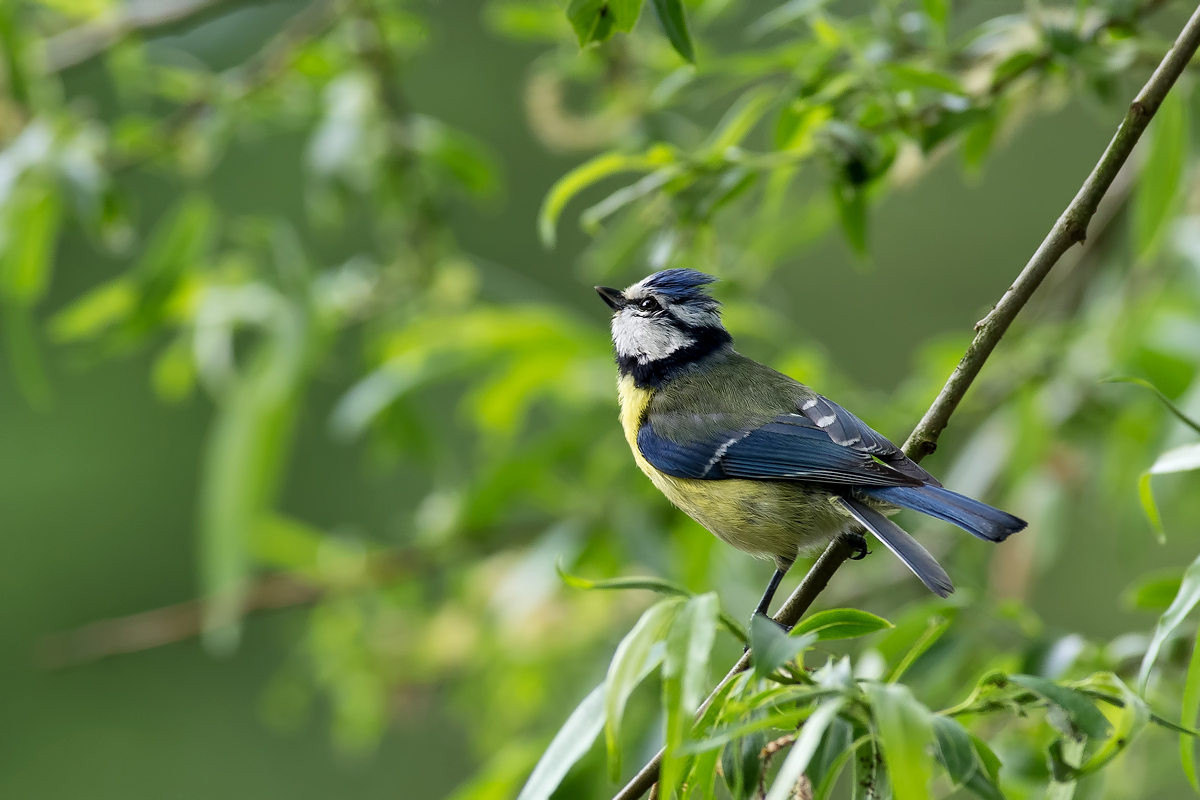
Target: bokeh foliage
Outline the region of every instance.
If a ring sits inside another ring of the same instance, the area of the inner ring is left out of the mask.
[[[482,264],[457,246],[447,219],[460,204],[496,202],[504,154],[408,106],[404,69],[427,43],[423,6],[386,0],[314,0],[253,56],[224,71],[154,56],[119,2],[24,1],[0,5],[5,84],[0,113],[0,295],[7,360],[31,405],[46,406],[55,393],[43,363],[67,357],[99,369],[139,351],[155,353],[148,384],[167,403],[199,397],[213,409],[197,493],[198,591],[205,598],[204,641],[215,655],[236,650],[242,615],[275,579],[301,586],[312,611],[289,659],[264,691],[264,715],[285,727],[303,718],[316,697],[329,706],[337,748],[368,753],[390,721],[398,687],[444,688],[483,766],[458,798],[515,797],[568,708],[588,693],[529,786],[571,797],[603,797],[660,742],[668,748],[663,784],[691,795],[785,798],[804,774],[819,797],[855,790],[860,796],[914,798],[962,787],[980,797],[1145,797],[1180,774],[1170,724],[1192,727],[1200,710],[1200,671],[1187,618],[1200,598],[1200,567],[1152,574],[1125,593],[1131,606],[1164,613],[1158,628],[1098,642],[1046,625],[1027,607],[1033,586],[1071,564],[1061,545],[1071,525],[1142,545],[1183,535],[1200,513],[1196,480],[1195,420],[1200,414],[1200,229],[1188,78],[1173,91],[1152,127],[1140,162],[1084,256],[1068,264],[995,357],[954,424],[960,432],[938,465],[949,485],[1029,518],[1030,530],[995,552],[929,523],[917,529],[964,587],[950,602],[924,599],[898,565],[877,554],[832,589],[827,610],[785,638],[769,627],[742,632],[736,621],[761,575],[736,566],[722,546],[670,509],[633,467],[614,417],[613,369],[605,331],[554,303],[494,303],[480,291]],[[911,377],[888,397],[861,390],[814,344],[779,338],[771,277],[789,257],[836,229],[869,269],[872,205],[949,156],[973,175],[1025,119],[1075,98],[1101,107],[1120,105],[1165,51],[1175,8],[1153,0],[992,9],[971,2],[755,3],[746,0],[571,2],[492,0],[485,13],[496,34],[545,46],[526,86],[530,125],[550,149],[590,156],[551,188],[535,226],[551,246],[574,198],[601,183],[610,191],[578,216],[593,242],[576,269],[590,280],[687,265],[719,274],[729,328],[771,360],[899,439],[927,405],[960,352],[959,342],[932,342]],[[346,534],[288,514],[279,504],[306,399],[332,381],[340,398],[327,423],[331,438],[369,441],[371,457],[411,465],[422,497],[399,533]],[[234,142],[304,136],[305,220],[239,217],[216,205],[204,181]],[[62,307],[45,308],[63,236],[81,235],[120,272]],[[764,656],[693,727],[688,721],[742,635]],[[564,587],[554,568],[587,576],[661,575],[637,586],[670,591],[668,599]],[[106,102],[67,92],[59,73],[82,58],[104,61]],[[140,208],[134,177],[168,180],[175,198],[166,210]],[[319,237],[350,231],[356,254],[334,265],[320,262]],[[1137,375],[1177,405],[1133,386],[1100,381]],[[1183,736],[1182,763],[1195,783],[1191,738]],[[636,688],[656,674],[661,701]]]

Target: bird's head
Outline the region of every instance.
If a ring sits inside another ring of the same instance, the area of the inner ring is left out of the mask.
[[[607,287],[595,287],[601,298],[613,309],[612,336],[618,361],[623,370],[634,363],[642,365],[666,362],[681,363],[699,358],[730,342],[730,338],[721,322],[718,302],[707,294],[704,287],[717,279],[709,275],[692,269],[671,269],[655,273],[622,291]]]

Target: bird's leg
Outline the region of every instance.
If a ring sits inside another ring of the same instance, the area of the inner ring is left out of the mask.
[[[760,601],[753,614],[768,615],[769,607],[782,579],[792,564],[789,562],[785,565],[778,565],[764,592]]]
[[[859,531],[851,531],[843,535],[845,535],[855,552],[848,557],[852,560],[861,560],[871,553],[867,546],[866,538]]]
[[[782,579],[793,564],[793,561],[782,561],[777,559],[775,572],[770,580],[758,605],[752,615],[751,620],[752,625],[754,616],[760,615],[765,616],[769,619],[769,607]],[[790,631],[791,626],[787,626],[784,631]]]

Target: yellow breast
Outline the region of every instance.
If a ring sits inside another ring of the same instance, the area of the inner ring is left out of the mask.
[[[832,531],[845,524],[829,503],[788,483],[741,480],[708,481],[674,477],[661,472],[646,460],[638,448],[637,435],[645,420],[654,391],[637,387],[631,376],[623,376],[618,383],[621,423],[628,443],[638,466],[670,501],[714,534],[735,547],[754,554],[770,556],[789,561],[796,556],[797,551],[824,544]]]

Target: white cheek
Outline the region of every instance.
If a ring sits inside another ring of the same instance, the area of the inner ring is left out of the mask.
[[[692,337],[680,331],[665,320],[641,316],[627,309],[614,316],[612,323],[613,340],[618,356],[635,358],[642,363],[659,360],[695,342]]]
[[[717,327],[722,324],[717,310],[680,304],[672,306],[672,312],[679,321],[689,326],[698,328],[705,327]]]

